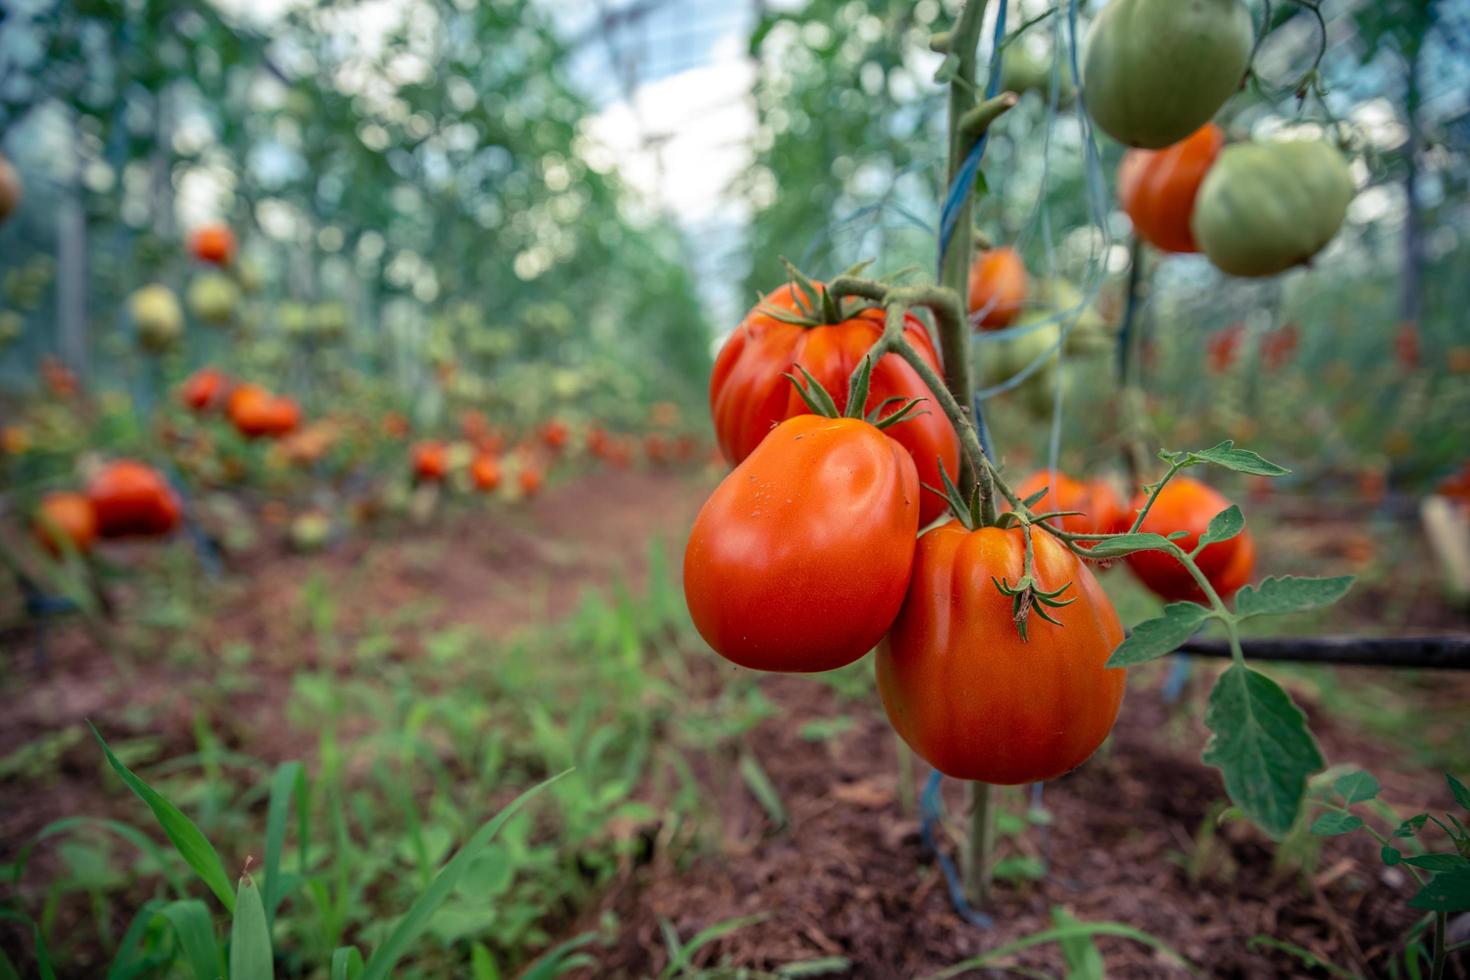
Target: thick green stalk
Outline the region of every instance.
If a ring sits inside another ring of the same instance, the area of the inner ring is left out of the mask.
[[[972,782],[967,785],[969,809],[968,841],[962,856],[962,886],[968,901],[982,907],[990,901],[991,893],[995,828],[994,809],[994,786],[983,782]]]

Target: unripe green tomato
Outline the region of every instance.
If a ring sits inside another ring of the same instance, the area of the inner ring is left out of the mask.
[[[1091,116],[1106,133],[1128,146],[1157,149],[1179,142],[1209,121],[1239,87],[1249,62],[1255,34],[1244,0],[1111,0],[1097,17],[1089,31],[1083,74],[1085,104]]]
[[[1001,90],[1015,92],[1022,95],[1035,90],[1045,102],[1050,98],[1053,62],[1036,54],[1023,44],[1007,46],[1002,57]],[[1058,83],[1058,106],[1064,108],[1070,105],[1075,95],[1075,87],[1070,66],[1063,60]]]
[[[1270,276],[1307,262],[1330,242],[1341,226],[1356,189],[1347,163],[1339,152],[1324,140],[1298,140],[1267,143],[1236,144],[1226,148],[1203,182],[1195,204],[1191,222],[1192,231],[1203,252],[1219,269],[1237,276]]]
[[[328,516],[319,512],[309,512],[297,516],[291,524],[289,533],[291,546],[297,552],[308,553],[320,550],[328,541],[331,531],[331,522]]]
[[[311,328],[317,339],[325,341],[335,341],[345,335],[350,321],[350,314],[346,306],[339,301],[325,301],[315,305],[311,310]]]
[[[196,277],[189,285],[187,300],[190,312],[201,321],[214,325],[228,324],[233,318],[239,299],[239,287],[227,276],[220,273],[205,273]]]
[[[1055,349],[1061,325],[1054,321],[1017,336],[998,341],[976,344],[976,351],[980,375],[986,388],[1005,383],[1051,351],[1052,353],[1018,388],[1023,389],[1036,386],[1050,393],[1058,366]],[[1025,312],[1008,330],[1055,318],[1055,311],[1034,309]]]
[[[176,346],[183,333],[183,316],[176,296],[169,288],[160,284],[152,284],[142,287],[133,293],[129,301],[129,307],[136,326],[139,345],[149,352],[160,353],[169,350]]]

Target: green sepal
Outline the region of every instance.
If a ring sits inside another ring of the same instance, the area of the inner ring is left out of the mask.
[[[871,356],[864,356],[858,367],[849,378],[848,401],[845,417],[863,419],[865,407],[870,391],[873,360]]]
[[[835,402],[823,386],[801,364],[797,363],[793,365],[803,375],[805,382],[788,371],[782,375],[791,381],[804,401],[814,414],[824,417],[834,419],[842,417],[837,408]]]

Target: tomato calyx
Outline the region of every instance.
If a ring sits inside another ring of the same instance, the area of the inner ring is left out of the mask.
[[[1076,596],[1065,599],[1060,598],[1073,584],[1070,580],[1051,592],[1043,589],[1035,577],[1034,549],[1031,524],[1025,518],[1008,511],[1004,516],[1018,520],[1023,536],[1025,545],[1022,577],[1013,585],[1000,577],[992,576],[992,581],[1001,594],[1012,598],[1012,616],[1021,640],[1027,642],[1027,619],[1033,611],[1044,620],[1059,627],[1063,625],[1046,610],[1062,608],[1076,601]]]
[[[867,309],[877,308],[877,303],[858,297],[838,295],[824,285],[817,283],[783,258],[788,274],[791,287],[790,294],[797,307],[795,311],[768,303],[757,305],[757,311],[778,321],[808,329],[819,326],[842,324]],[[870,262],[863,261],[850,268],[839,278],[851,278],[861,273]]]
[[[918,405],[927,399],[917,397],[906,400],[896,396],[885,399],[865,415],[864,410],[870,391],[873,357],[865,356],[850,378],[846,412],[840,412],[829,392],[799,362],[792,365],[802,374],[801,378],[787,371],[784,375],[790,381],[813,414],[823,417],[835,419],[844,417],[862,420],[881,430],[886,429],[898,423],[925,413],[917,410]],[[885,415],[886,410],[895,403],[902,403],[897,409]]]

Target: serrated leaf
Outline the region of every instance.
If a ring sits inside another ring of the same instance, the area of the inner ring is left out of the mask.
[[[1162,616],[1141,623],[1134,627],[1130,635],[1114,650],[1107,663],[1108,667],[1126,667],[1146,662],[1173,652],[1192,636],[1202,622],[1210,616],[1209,610],[1197,604],[1188,602],[1175,602],[1165,607]]]
[[[1305,611],[1330,605],[1338,601],[1349,589],[1355,580],[1353,576],[1343,576],[1331,578],[1306,578],[1286,576],[1279,578],[1268,578],[1256,586],[1246,586],[1238,592],[1235,602],[1235,613],[1241,617],[1260,615],[1278,615]]]
[[[1130,533],[1100,540],[1088,550],[1089,556],[1096,558],[1115,558],[1141,551],[1156,550],[1172,550],[1172,543],[1164,536],[1152,533]]]
[[[1351,832],[1364,826],[1364,821],[1355,815],[1338,811],[1329,811],[1320,815],[1313,823],[1310,828],[1311,833],[1321,836],[1335,836]]]
[[[1200,547],[1213,543],[1233,539],[1244,530],[1245,524],[1244,518],[1239,506],[1233,505],[1214,516],[1209,523],[1204,534],[1199,538]]]
[[[1457,854],[1427,854],[1411,856],[1403,858],[1403,863],[1422,869],[1439,873],[1459,871],[1463,869],[1470,869],[1470,860]]]
[[[1324,767],[1322,756],[1301,712],[1282,688],[1264,674],[1235,663],[1219,676],[1210,696],[1205,721],[1212,734],[1202,758],[1205,763],[1220,768],[1231,800],[1252,820],[1277,839],[1289,832],[1300,810],[1308,777]]]
[[[273,960],[269,927],[261,894],[252,877],[247,874],[240,879],[232,925],[229,960],[229,977],[233,980],[273,980]]]
[[[1411,907],[1437,912],[1457,912],[1470,910],[1470,868],[1452,872],[1436,874],[1409,902]]]
[[[1446,773],[1446,779],[1455,801],[1463,808],[1470,810],[1470,789],[1463,783],[1452,775]]]
[[[1274,477],[1289,474],[1290,470],[1268,461],[1253,451],[1235,448],[1232,441],[1228,440],[1208,449],[1187,454],[1195,461],[1212,463],[1234,471],[1248,474]]]
[[[1348,805],[1374,799],[1379,794],[1380,786],[1375,777],[1365,771],[1359,770],[1340,776],[1334,783],[1334,789]]]

